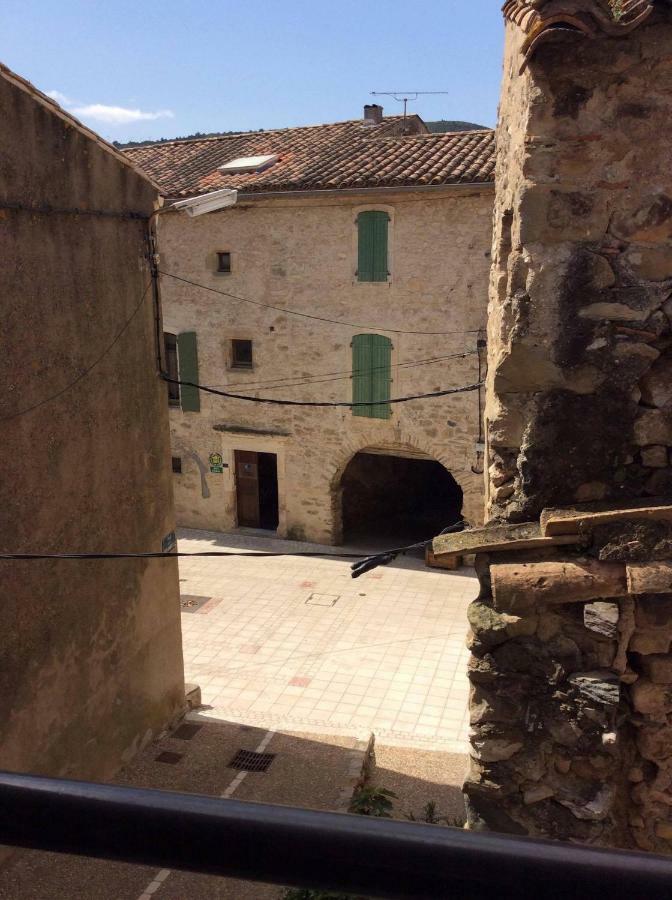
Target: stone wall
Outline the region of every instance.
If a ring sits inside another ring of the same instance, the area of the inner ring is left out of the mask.
[[[500,110],[494,244],[489,313],[489,363],[486,405],[488,510],[492,521],[535,523],[540,549],[477,555],[481,595],[470,608],[472,763],[466,786],[471,827],[665,852],[672,852],[672,606],[669,581],[641,576],[654,561],[672,558],[668,503],[672,487],[672,172],[669,146],[672,105],[672,27],[668,5],[658,4],[650,19],[623,37],[609,37],[590,19],[591,40],[568,27],[546,33],[525,68],[526,34],[512,21],[507,26],[505,72]],[[603,524],[591,529],[577,523],[573,550],[544,547],[547,507],[573,507],[575,516],[608,510]],[[585,25],[591,2],[558,3],[534,3],[543,15],[578,11]],[[650,498],[651,514],[636,512]]]
[[[492,516],[517,521],[534,518],[546,506],[575,501],[608,500],[669,493],[672,488],[669,448],[672,444],[670,373],[672,369],[672,179],[669,149],[669,124],[672,111],[672,25],[661,11],[640,28],[620,40],[600,34],[593,41],[570,36],[563,42],[540,46],[524,74],[519,74],[524,33],[509,22],[498,135],[498,177],[489,319],[489,373],[486,415],[489,451],[489,511]]]
[[[0,107],[2,111],[0,193],[11,208],[0,209],[0,295],[3,299],[3,348],[0,363],[3,474],[0,483],[0,549],[4,552],[42,553],[161,550],[163,536],[174,530],[165,385],[158,379],[146,239],[147,219],[154,207],[157,190],[110,147],[86,132],[25,83],[0,68]],[[3,625],[0,655],[0,768],[97,780],[107,778],[185,708],[177,562],[163,560],[58,561],[0,562]]]
[[[586,553],[566,556],[532,553],[479,555],[477,563],[482,585],[481,596],[469,609],[472,657],[470,661],[472,746],[471,769],[465,786],[471,827],[672,853],[672,599],[667,586],[650,582],[648,591],[642,592],[642,576],[658,570],[648,564],[628,563],[627,551],[614,561],[595,562],[605,544],[605,533],[598,531]],[[599,597],[600,580],[619,593],[615,597]],[[533,589],[510,590],[518,577]]]
[[[197,331],[200,383],[249,391],[250,395],[345,402],[351,401],[352,335],[361,332],[387,333],[393,342],[392,397],[478,382],[477,331],[485,327],[491,238],[492,186],[477,189],[445,188],[426,193],[396,192],[364,196],[252,200],[240,195],[236,207],[195,219],[169,214],[158,222],[162,269],[207,286],[264,303],[300,310],[309,314],[363,325],[358,329],[295,317],[222,296],[164,277],[162,285],[165,330],[173,332]],[[352,416],[351,410],[276,407],[201,395],[201,412],[170,411],[173,453],[182,457],[183,474],[173,477],[179,524],[225,531],[237,526],[233,454],[236,449],[275,453],[278,457],[281,535],[327,543],[338,542],[341,535],[341,476],[354,454],[369,447],[440,460],[464,490],[464,512],[471,521],[482,522],[483,496],[482,459],[479,455],[479,396],[475,392],[395,406],[389,421]],[[356,215],[369,207],[390,212],[390,283],[357,282]],[[253,339],[254,370],[232,369],[229,348],[231,338]],[[232,274],[216,274],[216,251],[232,253]],[[470,356],[405,368],[401,363],[467,352]],[[210,474],[208,455],[219,451],[228,465],[223,474]],[[455,332],[441,335],[396,334],[389,330]],[[299,383],[322,373],[311,385]]]

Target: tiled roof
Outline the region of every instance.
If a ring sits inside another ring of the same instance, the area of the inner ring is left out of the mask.
[[[338,123],[223,136],[214,138],[167,142],[125,150],[127,155],[161,185],[164,196],[175,198],[195,195],[223,188],[235,188],[243,193],[351,189],[404,186],[423,186],[494,181],[494,132],[486,130],[428,135],[420,118],[412,117],[406,122],[418,133],[400,134],[402,117],[384,117],[381,124],[364,125],[360,119]],[[236,158],[277,153],[279,160],[263,172],[248,174],[225,174],[218,171],[218,167]]]
[[[524,68],[540,44],[557,38],[560,33],[569,31],[592,38],[600,31],[613,36],[623,36],[636,28],[651,15],[657,0],[508,0],[503,7],[505,17],[522,28],[527,36],[523,46]]]
[[[45,107],[53,114],[65,121],[69,125],[99,145],[102,149],[116,157],[121,164],[134,170],[139,176],[148,181],[159,191],[159,186],[152,181],[151,176],[139,167],[135,162],[82,123],[74,116],[65,110],[54,100],[42,92],[30,82],[0,62],[0,77],[31,96],[36,102]]]

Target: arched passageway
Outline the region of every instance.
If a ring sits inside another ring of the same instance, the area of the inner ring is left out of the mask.
[[[363,452],[356,453],[347,466],[341,479],[342,501],[343,541],[349,543],[364,542],[374,546],[378,540],[383,544],[412,542],[432,537],[459,518],[462,507],[462,490],[449,472],[436,460]]]

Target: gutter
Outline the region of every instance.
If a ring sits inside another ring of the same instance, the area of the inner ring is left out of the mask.
[[[477,182],[411,186],[407,185],[369,188],[327,189],[313,190],[273,191],[246,193],[238,188],[238,205],[251,201],[271,199],[328,198],[351,196],[376,196],[403,193],[430,193],[442,191],[459,194],[476,190],[495,190],[495,181],[490,182]]]

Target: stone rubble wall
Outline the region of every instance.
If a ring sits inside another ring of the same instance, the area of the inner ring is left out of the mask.
[[[488,515],[495,522],[538,522],[543,509],[601,500],[614,509],[630,499],[672,495],[672,67],[672,13],[661,3],[645,24],[619,40],[601,33],[590,40],[557,31],[541,44],[522,73],[524,33],[514,23],[508,23],[498,137],[498,159],[488,333],[488,379],[486,402]],[[521,580],[521,590],[499,593],[495,566],[530,562],[581,561],[583,552],[597,573],[617,563],[672,559],[672,533],[667,522],[624,521],[595,528],[588,545],[577,555],[560,548],[476,556],[481,592],[470,608],[471,768],[465,785],[470,827],[668,853],[672,851],[672,594],[635,592],[632,585],[601,587],[603,596],[572,591],[569,577],[551,594],[546,583]]]
[[[672,595],[668,594],[631,595],[580,602],[541,603],[535,595],[520,596],[511,604],[496,602],[488,585],[491,564],[549,558],[549,551],[532,553],[478,555],[477,566],[482,588],[480,597],[470,606],[471,766],[466,785],[470,827],[668,853],[672,850]]]
[[[570,39],[540,47],[526,72],[519,74],[523,33],[511,22],[508,26],[498,142],[497,190],[489,314],[489,368],[486,410],[489,470],[488,503],[490,516],[515,522],[535,519],[543,508],[574,502],[672,493],[672,161],[669,124],[672,119],[672,26],[669,13],[660,12],[625,38]]]

